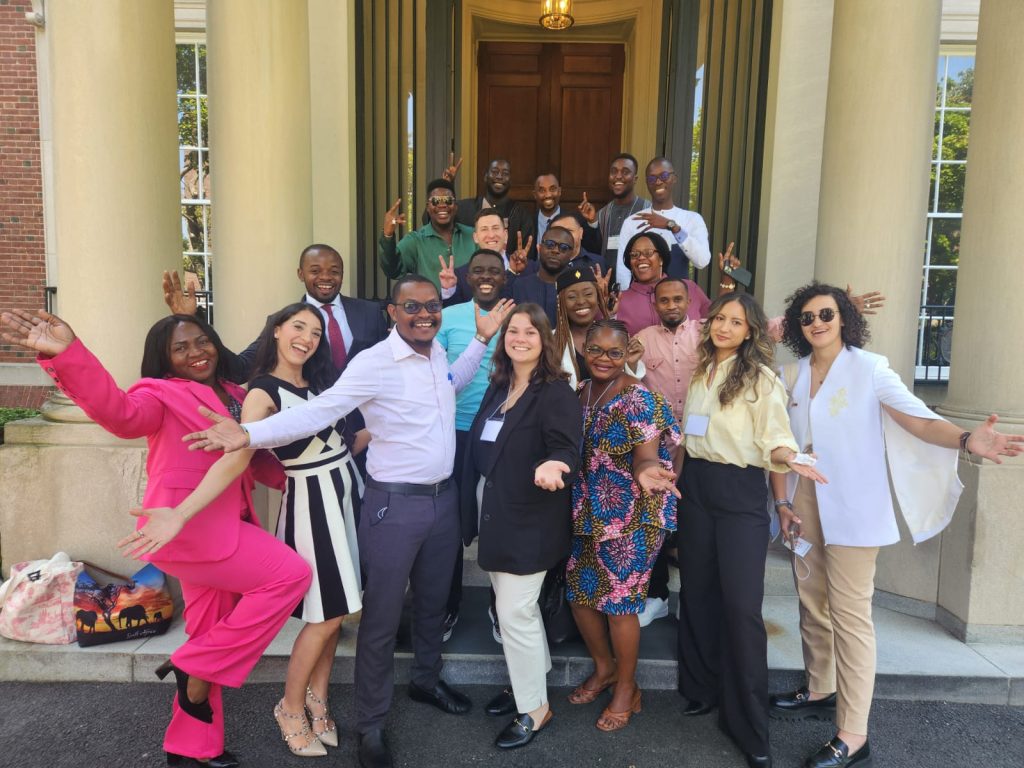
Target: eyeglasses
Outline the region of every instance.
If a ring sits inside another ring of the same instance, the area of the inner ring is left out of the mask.
[[[809,326],[813,324],[816,318],[820,319],[823,323],[828,323],[835,319],[836,313],[832,308],[826,307],[816,314],[809,311],[802,312],[799,316],[799,320],[802,326]]]
[[[648,184],[655,184],[657,181],[668,182],[671,177],[675,175],[675,171],[663,171],[662,173],[655,175],[651,174],[646,177]]]
[[[646,250],[634,250],[629,252],[629,257],[633,259],[642,257],[647,259],[651,259],[655,256],[660,256],[659,252],[654,249],[650,249]]]
[[[541,245],[548,250],[553,250],[557,249],[560,253],[567,253],[573,249],[572,245],[563,243],[559,243],[550,239],[546,239],[541,242]]]
[[[414,301],[408,301],[400,303],[395,303],[395,306],[401,307],[408,315],[416,315],[425,307],[428,313],[435,314],[442,311],[443,305],[441,301],[437,300],[432,300],[425,303]]]
[[[602,356],[606,356],[610,360],[614,362],[621,361],[625,356],[625,352],[619,348],[605,349],[595,345],[590,345],[585,347],[585,353],[596,360]]]
[[[432,196],[427,199],[429,203],[434,206],[450,206],[454,204],[457,199],[453,196]]]

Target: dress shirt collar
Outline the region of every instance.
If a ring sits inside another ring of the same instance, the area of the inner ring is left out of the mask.
[[[393,327],[387,339],[392,352],[393,358],[396,362],[412,356],[426,357],[412,348],[401,336],[396,328]],[[440,349],[443,354],[443,349],[435,338],[431,344],[431,349],[430,358],[433,358]]]
[[[305,303],[321,308],[325,305],[321,302],[313,297],[307,292],[304,297]],[[340,292],[328,305],[336,309],[341,309]]]

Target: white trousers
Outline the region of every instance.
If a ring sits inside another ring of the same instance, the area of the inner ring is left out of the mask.
[[[518,575],[501,572],[490,572],[489,576],[496,595],[496,609],[501,630],[504,652],[518,713],[532,712],[547,702],[546,675],[551,668],[551,660],[538,601],[546,572],[524,575]]]

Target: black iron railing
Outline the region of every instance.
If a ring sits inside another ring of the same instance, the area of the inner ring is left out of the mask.
[[[920,310],[916,359],[915,382],[936,382],[948,380],[951,357],[952,332],[954,318],[952,305],[923,305]]]

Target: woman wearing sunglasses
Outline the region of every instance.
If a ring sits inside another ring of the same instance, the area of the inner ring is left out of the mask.
[[[698,350],[699,359],[686,400],[683,429],[686,452],[681,483],[679,554],[680,570],[679,685],[688,702],[683,714],[698,717],[719,706],[719,724],[745,754],[749,766],[769,767],[767,637],[761,613],[770,519],[767,512],[768,490],[764,469],[798,473],[813,481],[825,481],[805,456],[800,456],[789,427],[783,385],[771,369],[773,347],[763,310],[749,294],[727,294],[713,301]]]
[[[835,715],[837,735],[803,763],[812,768],[835,768],[859,764],[869,759],[868,720],[875,674],[875,639],[870,607],[878,548],[900,540],[888,477],[890,472],[901,512],[916,543],[938,534],[950,520],[962,488],[956,474],[958,449],[1000,463],[999,455],[1018,455],[1024,438],[995,431],[996,415],[974,431],[966,431],[940,418],[908,390],[884,357],[862,350],[869,337],[867,324],[842,289],[814,282],[796,291],[788,300],[783,343],[802,359],[782,370],[790,394],[788,407],[791,426],[801,451],[819,454],[818,468],[831,480],[828,485],[815,485],[804,478],[772,474],[772,490],[784,533],[812,544],[803,559],[811,574],[796,582],[800,603],[800,625],[808,684],[797,691],[771,697],[771,714],[791,720]]]
[[[595,725],[601,730],[612,731],[626,727],[632,714],[641,711],[641,692],[635,681],[640,629],[638,615],[644,606],[652,566],[667,533],[675,530],[675,477],[668,449],[679,442],[679,430],[663,397],[651,392],[625,370],[629,336],[622,322],[602,319],[592,324],[586,335],[585,357],[591,378],[580,387],[579,398],[583,406],[583,450],[581,475],[573,488],[573,532],[571,552],[567,567],[567,597],[594,664],[594,672],[568,697],[571,704],[589,704],[610,687],[613,695]]]

